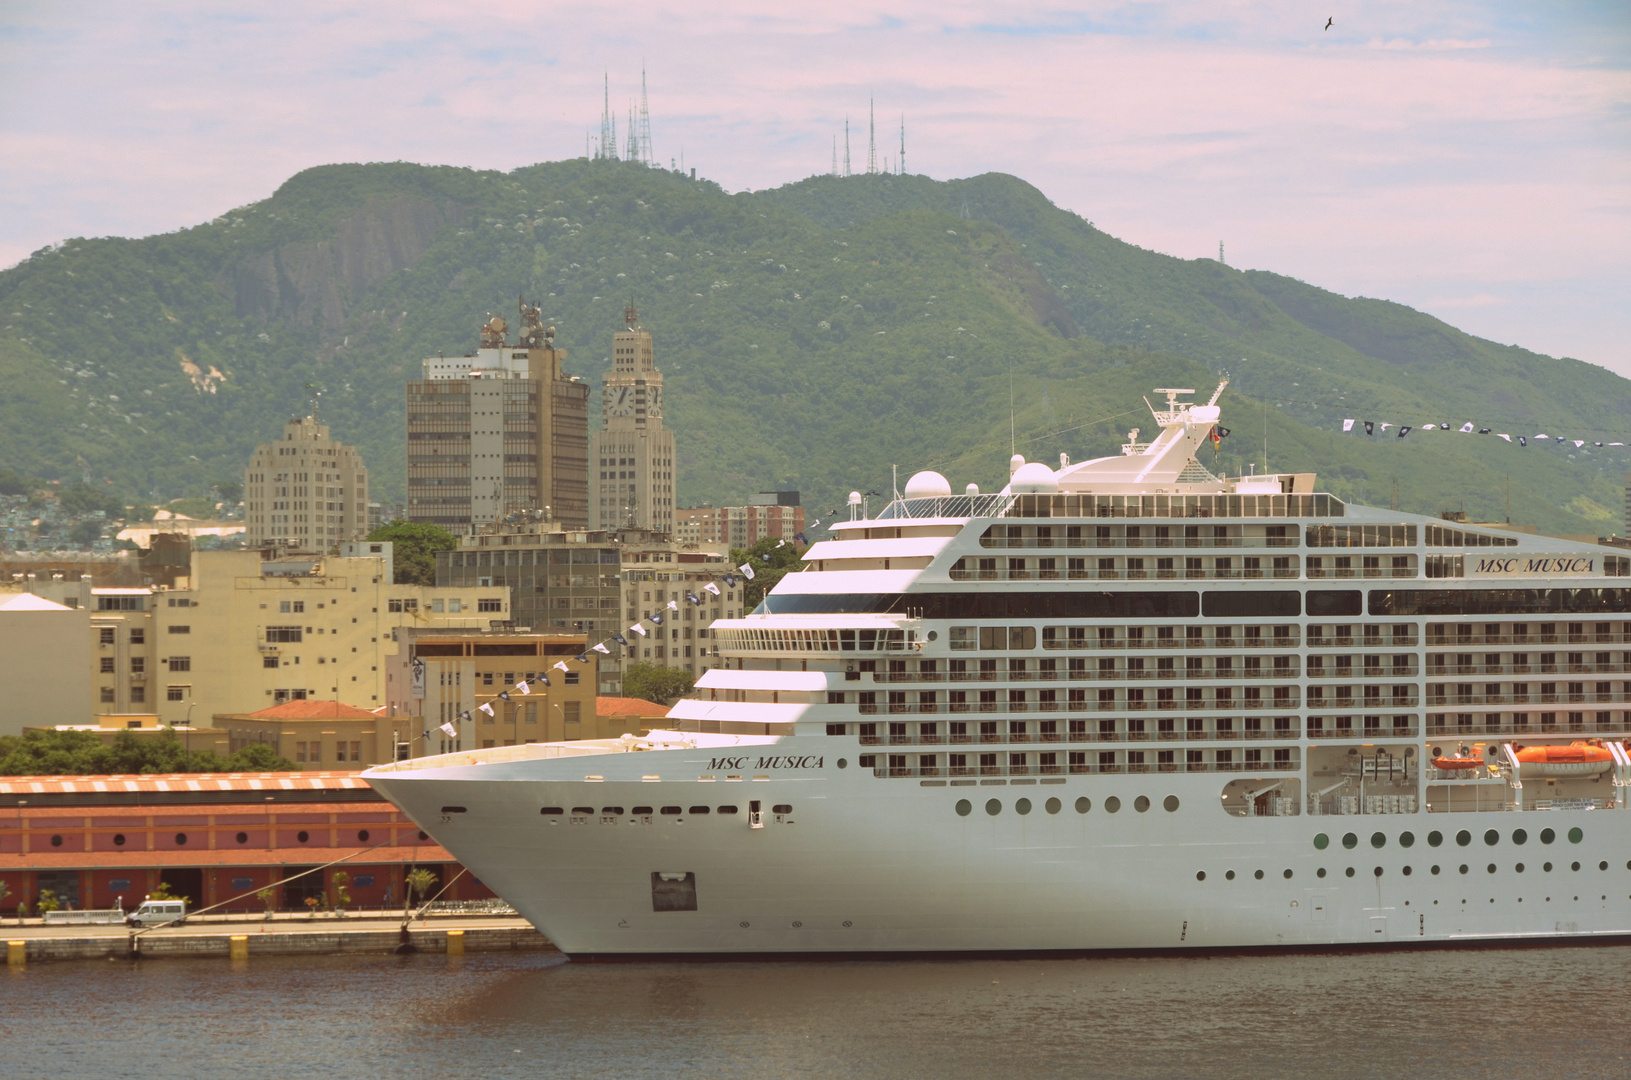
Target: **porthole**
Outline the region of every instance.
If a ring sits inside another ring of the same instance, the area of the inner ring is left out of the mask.
[[[1264,877],[1264,871],[1260,869],[1255,871],[1254,876],[1255,880],[1262,880]]]
[[[1226,880],[1233,881],[1236,875],[1234,870],[1227,871],[1225,876]]]
[[[1353,833],[1348,833],[1343,836],[1342,840],[1343,848],[1351,850],[1357,846],[1358,840],[1357,835]]]
[[[1205,882],[1206,877],[1205,871],[1198,871],[1196,877],[1197,881]]]
[[[1435,848],[1441,846],[1443,842],[1443,834],[1435,829],[1428,834],[1428,842],[1430,846]]]
[[[1553,870],[1553,864],[1550,862],[1545,862],[1543,865],[1543,871],[1549,873]]]
[[[994,799],[989,799],[985,805],[985,809],[988,815],[993,816],[1000,814],[1002,807],[1000,800]]]
[[[120,833],[113,836],[113,844],[120,847],[124,846],[126,842],[125,834]],[[1628,864],[1628,868],[1631,868],[1631,864]]]
[[[241,845],[246,844],[248,839],[248,836],[246,832],[238,832],[235,837],[236,842]]]
[[[1490,875],[1496,873],[1497,868],[1495,863],[1491,863],[1487,865],[1487,871]]]
[[[1408,865],[1403,867],[1402,872],[1404,876],[1411,876],[1412,872],[1412,867]]]
[[[1401,847],[1406,848],[1412,847],[1415,841],[1413,833],[1406,831],[1401,834],[1399,838],[1399,843]]]
[[[1459,873],[1462,875],[1467,875],[1469,868],[1467,864],[1461,864],[1459,867]]]
[[[926,633],[926,639],[930,642],[936,641],[938,637],[937,631],[931,630]]]
[[[1318,850],[1325,850],[1329,844],[1329,838],[1327,834],[1319,833],[1314,837],[1313,846]]]
[[[183,833],[177,833],[175,836],[175,843],[179,846],[184,846],[187,842],[187,834]]]
[[[1079,797],[1075,800],[1074,807],[1079,814],[1085,814],[1089,812],[1091,808],[1091,800],[1086,797]]]
[[[50,842],[53,847],[61,847],[63,844],[63,837],[60,835],[52,835]]]
[[[1350,878],[1355,877],[1355,871],[1353,867],[1347,867],[1345,873],[1345,875]]]
[[[1150,806],[1150,801],[1148,797],[1142,795],[1135,798],[1133,806],[1136,812],[1141,813],[1147,812]]]
[[[1599,871],[1606,871],[1608,867],[1608,863],[1605,861],[1601,861],[1599,864]]]
[[[1577,844],[1581,842],[1583,838],[1583,830],[1578,827],[1574,827],[1569,830],[1568,837],[1570,843]]]
[[[1487,846],[1495,846],[1499,841],[1500,835],[1497,829],[1488,829],[1484,835],[1484,840]]]
[[[847,759],[843,758],[839,758],[837,761],[837,765],[839,769],[846,769],[848,764]]]
[[[1571,871],[1579,871],[1581,864],[1578,862],[1573,862],[1571,865]]]
[[[297,833],[296,838],[299,843],[307,843],[309,839],[309,832],[302,830]]]
[[[960,816],[966,817],[971,813],[972,805],[968,799],[959,799],[955,806],[956,813]]]
[[[1512,838],[1513,843],[1520,846],[1526,843],[1528,836],[1526,830],[1520,828],[1513,831]]]
[[[1374,849],[1380,849],[1384,847],[1386,843],[1386,837],[1384,833],[1380,832],[1375,832],[1370,839],[1371,844]]]
[[[1180,804],[1180,799],[1175,795],[1167,795],[1163,801],[1163,807],[1166,812],[1172,813],[1178,811]]]
[[[1468,830],[1459,830],[1456,835],[1456,843],[1460,846],[1464,847],[1470,845],[1472,837]]]
[[[1544,828],[1539,835],[1541,842],[1546,845],[1550,845],[1555,841],[1556,835],[1553,829],[1549,828]]]
[[[1326,877],[1326,870],[1323,866],[1317,870],[1316,875],[1318,878],[1323,879]]]
[[[1121,807],[1121,803],[1119,797],[1115,796],[1110,796],[1105,800],[1104,807],[1107,813],[1114,814],[1118,812]]]
[[[1441,871],[1440,865],[1433,865],[1430,870],[1430,873],[1435,876],[1439,875]]]
[[[1057,798],[1050,798],[1044,803],[1047,814],[1056,815],[1062,810],[1062,802]]]
[[[370,838],[370,831],[365,829],[366,830],[358,830],[357,837],[358,841],[362,843],[367,843]]]
[[[1016,801],[1014,808],[1015,812],[1023,816],[1029,814],[1032,808],[1032,804],[1028,798],[1021,798]]]
[[[1520,862],[1515,865],[1515,872],[1522,874],[1525,870],[1525,863]]]
[[[1293,876],[1293,872],[1290,868],[1283,870],[1283,876],[1286,880],[1290,880]]]
[[[418,838],[421,842],[430,840],[428,834],[421,829],[418,833]]]
[[[1373,875],[1379,879],[1383,874],[1383,867],[1378,866],[1373,869]]]

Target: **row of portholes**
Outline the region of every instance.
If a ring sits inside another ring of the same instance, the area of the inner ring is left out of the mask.
[[[1469,830],[1459,830],[1454,837],[1457,846],[1466,847],[1472,843],[1473,835]],[[1486,846],[1496,846],[1500,840],[1500,832],[1492,827],[1482,835]],[[1513,830],[1510,842],[1521,847],[1529,838],[1527,831],[1521,828]],[[1546,846],[1554,843],[1557,837],[1554,829],[1546,828],[1539,833],[1539,841]],[[1427,843],[1434,848],[1443,845],[1445,837],[1440,831],[1434,830],[1427,835]],[[1371,834],[1370,843],[1373,848],[1380,849],[1387,845],[1387,836],[1379,831]],[[1414,833],[1407,831],[1400,834],[1397,841],[1400,847],[1411,848],[1416,840]],[[1344,848],[1351,850],[1358,846],[1359,838],[1355,833],[1345,833],[1341,841]],[[1574,826],[1568,832],[1567,837],[1570,843],[1577,844],[1583,841],[1583,829]],[[1331,841],[1326,833],[1319,833],[1314,838],[1314,847],[1318,850],[1325,850]]]
[[[1237,877],[1235,870],[1227,870],[1224,875],[1226,881],[1233,881]],[[1547,862],[1542,865],[1543,872],[1550,873],[1555,869],[1553,863]],[[1327,870],[1321,866],[1316,872],[1316,877],[1323,879],[1327,876]],[[1469,865],[1461,864],[1457,871],[1462,875],[1469,874]],[[1254,880],[1264,880],[1265,872],[1260,869],[1254,872]],[[1497,864],[1491,863],[1487,865],[1487,873],[1494,874],[1498,871]],[[1517,863],[1514,867],[1515,872],[1524,873],[1526,869],[1525,863]],[[1285,869],[1282,875],[1284,879],[1289,880],[1295,875],[1291,869]],[[1576,872],[1581,870],[1582,864],[1577,861],[1570,864],[1570,870]],[[1345,877],[1352,878],[1356,873],[1355,868],[1349,866],[1345,871]],[[1383,876],[1384,871],[1382,867],[1374,867],[1373,876],[1379,878]],[[1430,873],[1435,876],[1441,874],[1441,866],[1433,865],[1430,869]],[[1605,860],[1598,863],[1599,871],[1608,871],[1609,863]],[[1402,869],[1402,874],[1407,877],[1412,875],[1413,868],[1405,865]],[[1197,871],[1196,880],[1204,882],[1207,876],[1205,871]],[[1631,861],[1627,861],[1627,870],[1631,870]]]
[[[1103,808],[1106,813],[1115,814],[1122,808],[1122,800],[1115,795],[1104,799]],[[1028,815],[1034,807],[1029,798],[1020,798],[1014,804],[1014,811],[1021,815]],[[1092,808],[1092,800],[1086,796],[1075,799],[1074,808],[1078,814],[1087,814]],[[1001,800],[993,798],[986,801],[985,810],[989,816],[998,816],[1004,807]],[[1138,796],[1133,801],[1133,809],[1139,813],[1146,813],[1151,807],[1151,800],[1145,796]],[[956,814],[967,817],[972,812],[973,806],[969,799],[959,799],[955,806]],[[1059,798],[1048,798],[1044,804],[1044,809],[1051,815],[1060,813],[1063,805]],[[1161,804],[1169,814],[1178,810],[1180,801],[1176,795],[1167,795]]]
[[[120,847],[125,846],[127,839],[125,834],[121,833],[113,835],[112,840],[114,845]],[[174,839],[177,846],[185,846],[189,840],[186,833],[176,833]],[[246,832],[238,832],[235,837],[236,842],[241,845],[246,844],[250,838]],[[357,836],[358,842],[367,843],[370,838],[370,832],[366,830],[359,830]],[[51,836],[51,846],[60,848],[63,844],[63,838],[60,834]],[[309,832],[301,831],[297,833],[297,841],[306,844],[309,840]],[[420,840],[428,839],[425,833],[420,833]]]

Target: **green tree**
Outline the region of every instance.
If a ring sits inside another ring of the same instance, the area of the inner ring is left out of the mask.
[[[83,548],[90,548],[102,535],[103,523],[94,518],[86,518],[79,521],[71,527],[69,535],[76,547]]]
[[[38,486],[36,481],[25,478],[9,467],[0,469],[0,495],[14,496],[19,495],[27,495]]]
[[[729,555],[734,566],[751,565],[754,571],[754,578],[743,585],[744,611],[751,612],[785,575],[800,568],[803,548],[791,540],[780,542],[775,538],[765,537],[747,549],[732,549]]]
[[[458,538],[435,525],[411,522],[398,519],[373,530],[366,539],[371,542],[393,542],[394,583],[431,585],[435,583],[435,552],[457,549]]]
[[[330,906],[343,918],[346,910],[352,902],[349,886],[351,879],[349,874],[343,871],[336,871],[331,878],[333,893]]]
[[[239,749],[221,762],[221,771],[234,772],[254,772],[293,771],[298,768],[294,763],[280,757],[269,745],[257,743]]]
[[[91,485],[82,482],[66,486],[59,492],[59,503],[65,513],[75,517],[100,511],[104,512],[109,518],[115,518],[122,512],[124,505],[122,501],[104,493]]]
[[[42,890],[38,896],[36,908],[42,915],[60,908],[61,902],[52,890]]]
[[[626,696],[648,700],[665,706],[691,692],[694,686],[694,677],[684,669],[642,662],[633,665],[624,672],[623,691]]]
[[[229,506],[242,500],[243,492],[243,484],[236,480],[222,480],[212,485],[213,490],[220,496],[221,500]]]
[[[0,775],[82,775],[128,773],[141,774],[237,771],[294,771],[296,766],[262,745],[250,746],[224,759],[208,749],[194,746],[189,755],[186,741],[167,729],[155,735],[139,735],[130,731],[121,731],[105,746],[98,735],[83,731],[39,730],[27,731],[21,736],[0,736]]]

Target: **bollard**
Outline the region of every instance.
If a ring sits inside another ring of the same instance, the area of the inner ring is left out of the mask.
[[[465,931],[461,929],[446,930],[446,953],[450,956],[462,956],[464,952],[464,937]]]
[[[26,940],[9,940],[7,944],[7,961],[9,966],[23,966],[26,961]]]
[[[247,960],[249,955],[248,935],[231,935],[229,939],[229,960]]]

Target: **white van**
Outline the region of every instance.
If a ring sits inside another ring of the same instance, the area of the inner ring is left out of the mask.
[[[185,923],[186,905],[185,900],[146,900],[134,911],[127,915],[125,921],[128,926],[150,926],[164,924],[181,925]]]

